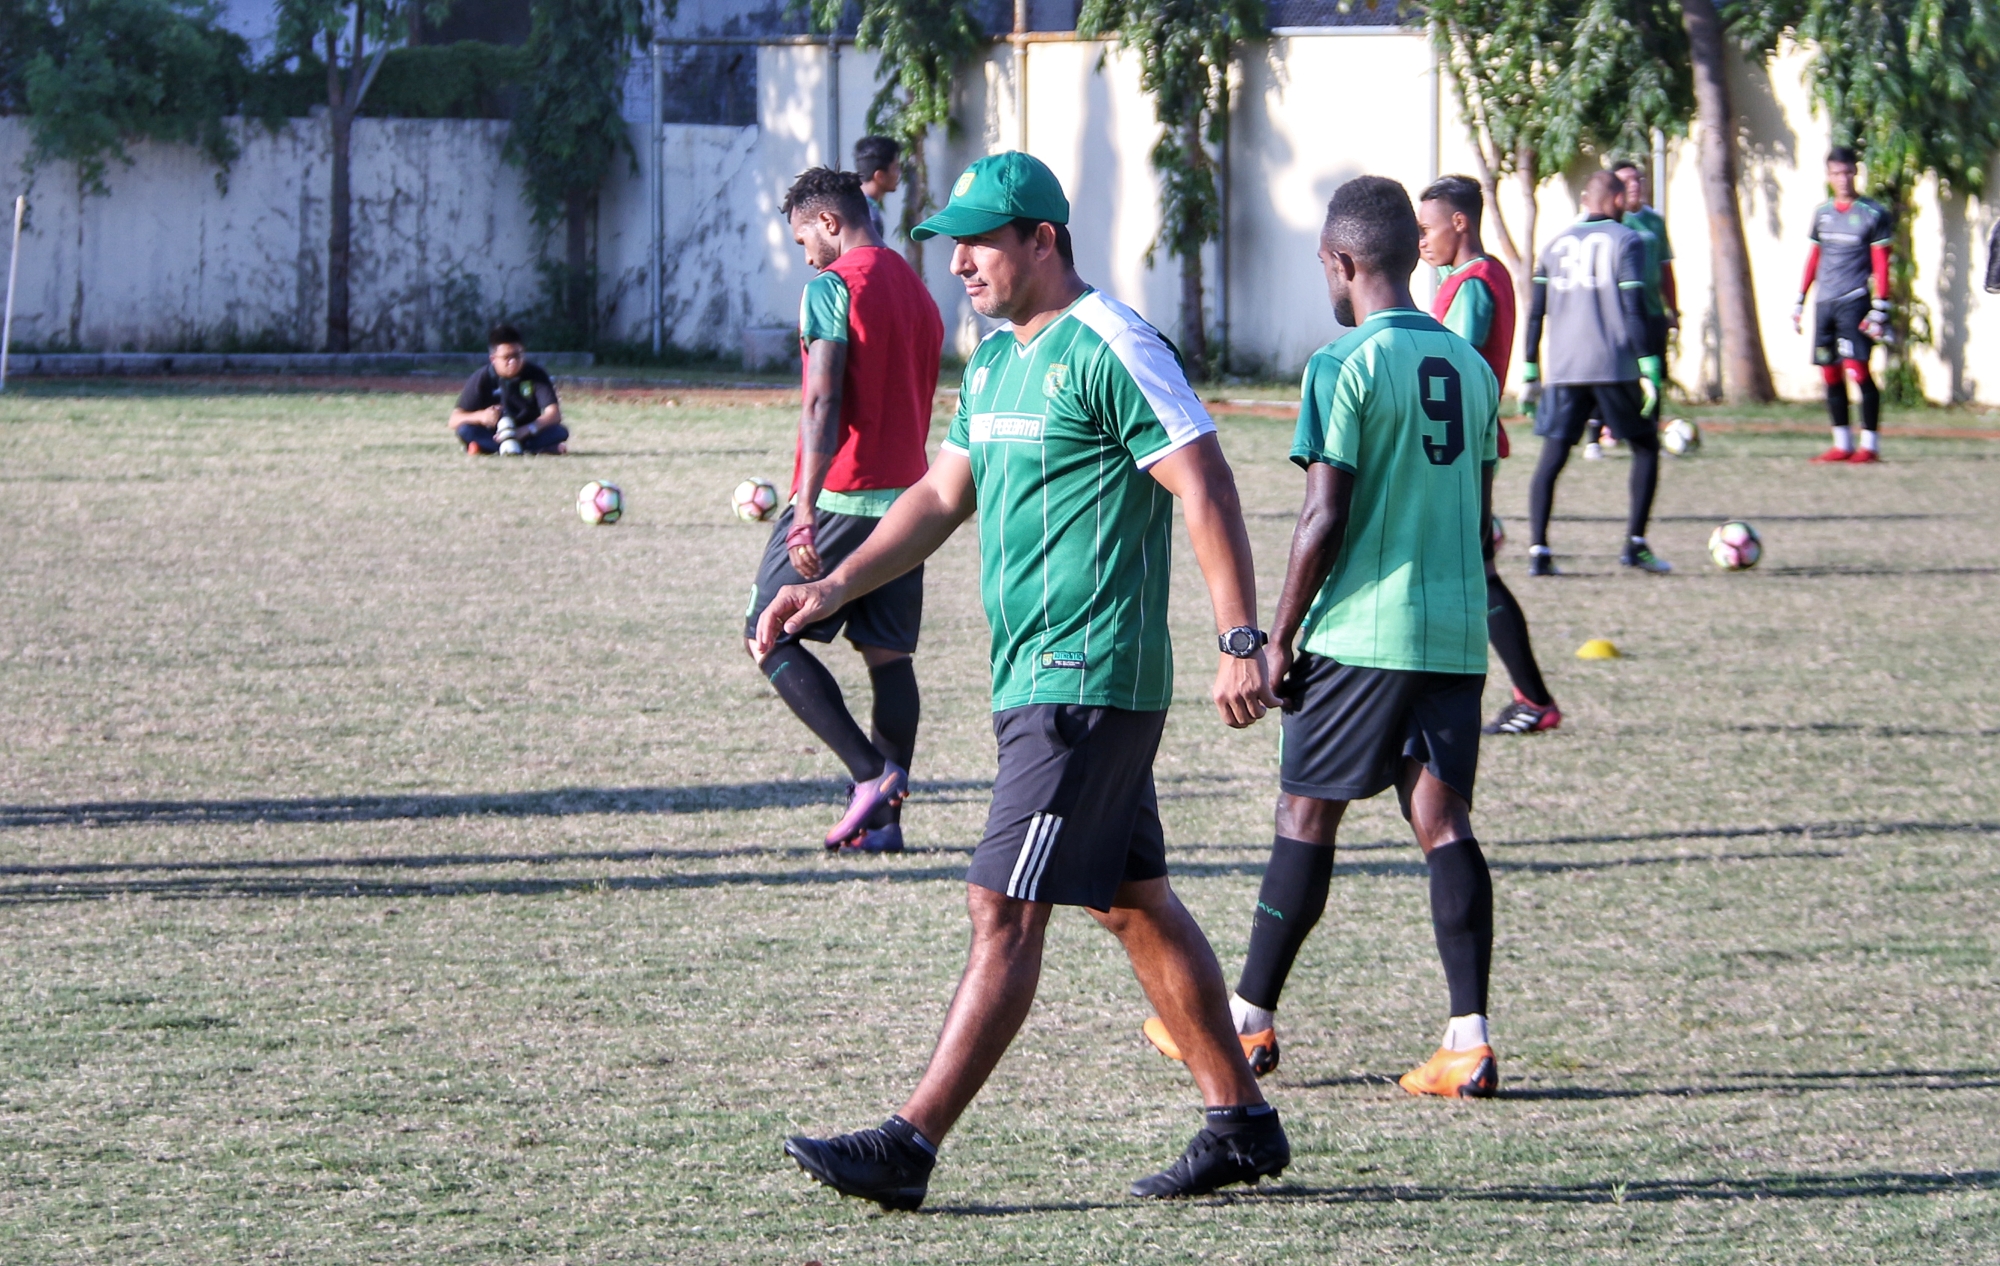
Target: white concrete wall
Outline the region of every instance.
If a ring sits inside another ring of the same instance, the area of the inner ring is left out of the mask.
[[[21,342],[97,349],[189,347],[232,325],[242,335],[268,330],[309,348],[323,343],[327,157],[324,123],[299,119],[274,134],[250,124],[226,194],[189,149],[141,145],[134,166],[111,171],[111,197],[80,198],[66,169],[44,170],[35,187],[16,327]],[[1415,191],[1441,171],[1471,171],[1471,148],[1419,32],[1347,30],[1282,36],[1244,51],[1228,152],[1227,289],[1220,246],[1206,254],[1210,336],[1223,332],[1239,364],[1279,376],[1295,374],[1313,349],[1337,334],[1313,252],[1326,200],[1343,181],[1363,172],[1392,176]],[[837,129],[830,115],[826,46],[770,45],[758,49],[759,127],[666,126],[663,131],[665,331],[674,344],[735,352],[747,327],[792,325],[808,271],[776,208],[793,176],[811,164],[849,161],[875,90],[873,55],[840,49]],[[439,348],[449,326],[536,301],[535,257],[550,244],[531,224],[520,196],[522,173],[500,159],[505,123],[360,120],[355,131],[355,330],[359,350]],[[1157,184],[1147,156],[1158,130],[1132,61],[1099,43],[1036,42],[1029,48],[1025,112],[1012,48],[997,47],[963,79],[955,136],[936,128],[929,144],[934,199],[978,156],[1022,143],[1052,166],[1072,197],[1079,270],[1177,336],[1178,268],[1164,253],[1145,261],[1157,230]],[[1820,393],[1807,339],[1789,326],[1809,213],[1820,198],[1826,124],[1810,110],[1803,53],[1789,48],[1768,68],[1735,65],[1732,76],[1744,155],[1743,200],[1766,348],[1783,394],[1807,400]],[[2000,306],[1979,292],[1991,209],[1960,198],[1943,204],[1926,191],[1916,226],[1921,296],[1930,307],[1938,343],[1920,362],[1933,397],[2000,401]],[[619,169],[603,191],[596,233],[612,333],[640,342],[650,337],[650,136],[635,126],[639,170]],[[1673,235],[1685,320],[1675,379],[1696,391],[1716,377],[1707,221],[1690,141],[1672,146],[1659,201]],[[985,329],[948,273],[949,243],[933,242],[923,254],[953,350],[965,352]],[[1540,242],[1573,216],[1582,168],[1540,190]],[[27,133],[19,120],[0,119],[0,194],[17,181]],[[1524,206],[1513,187],[1502,194],[1508,221],[1519,232]]]
[[[214,171],[189,147],[147,144],[133,147],[131,166],[111,166],[108,196],[82,194],[67,166],[45,167],[30,187],[30,221],[23,242],[14,334],[20,344],[104,350],[146,350],[215,345],[229,329],[244,338],[266,334],[312,350],[324,345],[328,156],[327,128],[320,120],[294,120],[275,132],[253,123],[239,127],[243,153],[220,187]],[[500,160],[505,123],[361,119],[353,134],[352,315],[356,350],[436,350],[454,325],[478,325],[491,310],[525,308],[535,297],[534,232],[520,194],[520,174]],[[21,169],[29,138],[22,120],[0,117],[0,195],[29,188]]]

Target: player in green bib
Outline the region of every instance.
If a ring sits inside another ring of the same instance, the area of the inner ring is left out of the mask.
[[[1499,385],[1478,350],[1414,306],[1408,283],[1419,256],[1419,228],[1407,192],[1393,180],[1363,176],[1340,187],[1329,206],[1319,252],[1337,319],[1353,331],[1314,354],[1306,370],[1291,459],[1306,471],[1306,493],[1265,658],[1284,705],[1276,837],[1253,917],[1248,953],[1230,1008],[1240,1040],[1261,1073],[1278,1066],[1275,1012],[1288,973],[1327,900],[1337,829],[1347,804],[1394,786],[1426,859],[1436,942],[1450,991],[1450,1018],[1440,1050],[1400,1081],[1413,1095],[1490,1096],[1497,1088],[1497,1065],[1485,1023],[1493,920],[1490,876],[1470,824],[1487,641],[1485,547],[1497,450]],[[1165,1053],[1176,1053],[1150,1023],[1148,1032]]]
[[[903,1108],[879,1128],[827,1139],[791,1138],[785,1150],[819,1182],[892,1208],[914,1208],[923,1200],[938,1145],[983,1085],[1027,1015],[1037,986],[1046,925],[1055,905],[1083,905],[1123,943],[1139,981],[1181,1043],[1206,1107],[1204,1127],[1173,1166],[1132,1186],[1138,1197],[1190,1196],[1280,1173],[1291,1158],[1286,1136],[1231,1033],[1226,987],[1206,938],[1170,888],[1152,769],[1174,683],[1167,619],[1172,511],[1177,498],[1215,609],[1220,654],[1213,696],[1225,722],[1240,729],[1275,704],[1264,675],[1250,552],[1233,479],[1208,416],[1167,341],[1131,309],[1087,286],[1074,271],[1067,198],[1046,165],[1013,151],[979,160],[957,180],[949,205],[911,233],[957,239],[951,265],[978,313],[1006,320],[969,358],[956,419],[931,470],[890,508],[871,537],[822,581],[783,588],[764,611],[758,634],[764,645],[917,566],[971,516],[979,519],[982,595],[991,627],[994,725],[1000,753],[989,820],[967,875],[973,938],[968,964],[923,1079]]]

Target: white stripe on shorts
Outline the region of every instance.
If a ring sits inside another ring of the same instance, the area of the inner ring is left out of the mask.
[[[1040,881],[1045,871],[1063,822],[1061,817],[1039,812],[1031,816],[1021,849],[1007,889],[1007,895],[1024,900],[1036,900]]]

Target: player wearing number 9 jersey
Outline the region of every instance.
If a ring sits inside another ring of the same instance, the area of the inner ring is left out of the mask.
[[[1277,1066],[1275,1012],[1286,977],[1327,900],[1337,827],[1347,804],[1394,787],[1428,863],[1433,921],[1452,1001],[1443,1049],[1401,1081],[1410,1092],[1483,1097],[1497,1087],[1497,1066],[1485,1030],[1492,927],[1490,878],[1470,823],[1487,650],[1487,581],[1483,549],[1497,449],[1499,385],[1476,348],[1415,307],[1408,283],[1418,259],[1418,225],[1405,189],[1390,179],[1362,176],[1339,188],[1331,202],[1319,252],[1337,318],[1353,330],[1309,359],[1291,458],[1306,471],[1306,493],[1266,654],[1283,706],[1279,800],[1274,844],[1253,916],[1248,954],[1231,1005],[1240,1040],[1260,1074]]]

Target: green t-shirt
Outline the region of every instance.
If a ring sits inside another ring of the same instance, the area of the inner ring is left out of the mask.
[[[800,339],[802,354],[808,351],[812,342],[821,340],[845,343],[849,341],[850,292],[842,277],[832,271],[822,271],[806,284],[801,300]]]
[[[1479,277],[1470,277],[1459,286],[1443,319],[1444,326],[1477,348],[1484,345],[1491,329],[1496,310],[1494,297],[1488,285]],[[1439,269],[1439,281],[1449,278],[1457,270],[1448,267]]]
[[[1091,290],[1023,346],[1006,326],[985,338],[966,364],[961,398],[943,448],[970,459],[978,506],[982,595],[990,628],[994,711],[1036,703],[1108,706],[1137,711],[1165,710],[1172,700],[1173,672],[1167,621],[1172,495],[1146,472],[1154,463],[1215,429],[1170,344],[1129,307]]]
[[[1374,313],[1350,334],[1314,353],[1305,371],[1300,415],[1291,456],[1302,467],[1325,462],[1355,475],[1352,507],[1342,549],[1303,626],[1302,650],[1361,667],[1448,673],[1484,673],[1487,654],[1487,590],[1481,543],[1483,466],[1497,461],[1498,385],[1477,349],[1425,314],[1407,308]]]
[[[1624,215],[1622,223],[1639,235],[1645,250],[1642,278],[1645,283],[1646,312],[1656,317],[1665,314],[1662,278],[1663,265],[1674,259],[1663,217],[1650,205]]]

